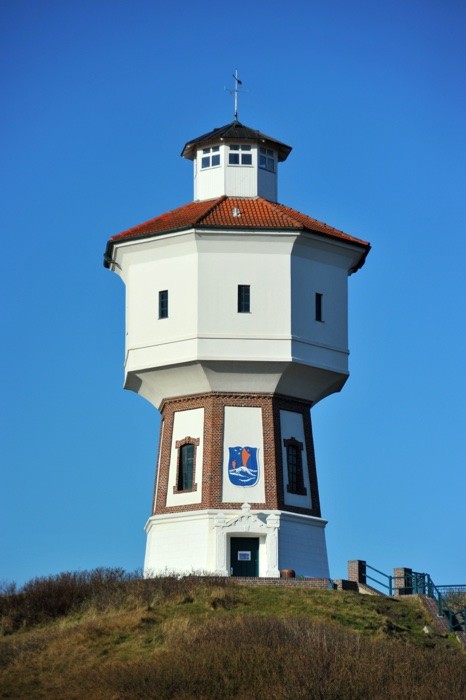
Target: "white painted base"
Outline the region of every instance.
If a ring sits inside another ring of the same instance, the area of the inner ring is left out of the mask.
[[[320,518],[286,512],[282,512],[280,517],[279,540],[279,569],[294,569],[297,575],[302,575],[307,577],[330,578],[325,535],[325,528],[327,521]]]
[[[319,518],[276,511],[251,511],[249,504],[244,504],[239,511],[210,510],[152,516],[146,524],[147,539],[144,572],[146,577],[168,574],[199,574],[229,576],[231,571],[230,552],[230,537],[259,537],[259,577],[276,578],[280,577],[280,569],[294,569],[297,575],[320,578],[328,578],[329,574],[325,537],[326,521]]]

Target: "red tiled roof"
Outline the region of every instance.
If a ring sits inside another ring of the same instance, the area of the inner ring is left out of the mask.
[[[223,196],[218,198],[204,201],[194,201],[120,233],[110,238],[104,257],[104,266],[109,267],[111,263],[113,246],[119,242],[134,239],[148,238],[169,232],[186,230],[191,228],[200,229],[272,230],[276,229],[287,230],[305,231],[355,244],[362,248],[361,255],[353,270],[354,272],[363,265],[371,245],[365,241],[351,236],[326,224],[286,206],[261,198],[242,198]]]
[[[291,208],[260,198],[239,198],[223,196],[212,200],[198,201],[187,204],[120,233],[109,239],[113,244],[127,239],[149,237],[157,234],[190,228],[269,229],[305,230],[348,241],[364,247],[370,246],[367,242],[349,235],[341,231]]]
[[[193,202],[173,210],[165,213],[114,236],[110,240],[115,242],[129,238],[147,237],[156,234],[176,230],[182,230],[186,228],[191,228],[203,219],[210,209],[220,201],[219,199]]]

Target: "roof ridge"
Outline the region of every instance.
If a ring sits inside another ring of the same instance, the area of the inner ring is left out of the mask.
[[[297,210],[282,204],[276,204],[282,209],[293,212],[296,216],[296,220],[299,221],[303,229],[309,229],[309,227],[304,221],[313,222],[323,228],[331,234],[332,232],[340,236],[342,235],[346,238],[353,241],[367,245],[369,245],[367,241],[358,238],[350,235],[339,229],[328,224],[327,223],[303,213]]]
[[[110,240],[122,238],[131,234],[135,235],[137,231],[147,227],[156,222],[166,219],[170,216],[177,214],[191,207],[196,207],[201,208],[202,205],[213,202],[207,209],[202,209],[202,213],[196,217],[196,223],[210,212],[225,196],[211,200],[211,199],[205,201],[201,200],[195,201],[176,207],[173,209],[162,213],[146,221],[131,227],[119,233],[112,236]]]
[[[205,211],[194,220],[193,225],[201,224],[203,219],[210,215],[221,203],[227,199],[227,195],[223,195],[213,200],[212,204],[208,207],[206,211]],[[212,201],[211,199],[206,201]]]

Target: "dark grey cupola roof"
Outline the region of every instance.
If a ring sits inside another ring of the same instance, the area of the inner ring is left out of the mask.
[[[206,146],[223,141],[231,142],[238,141],[244,142],[251,141],[258,142],[272,148],[278,152],[278,161],[284,161],[287,157],[293,148],[255,129],[245,126],[235,119],[233,122],[213,130],[186,143],[182,151],[181,155],[186,158],[192,160],[196,157],[196,149],[202,146]]]

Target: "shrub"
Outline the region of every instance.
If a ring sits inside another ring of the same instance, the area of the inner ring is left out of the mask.
[[[201,589],[214,587],[222,589],[231,585],[228,578],[214,578],[167,576],[144,579],[141,572],[128,573],[119,568],[99,568],[91,571],[66,572],[51,576],[32,579],[17,591],[13,583],[6,587],[4,592],[0,591],[0,617],[2,634],[9,634],[22,627],[29,627],[92,608],[98,611],[113,608],[132,609],[143,604],[149,608],[170,601],[177,603],[190,600]],[[219,605],[222,605],[222,596],[219,595]]]
[[[163,651],[146,659],[109,665],[91,683],[90,692],[94,682],[107,689],[110,697],[127,700],[151,697],[206,700],[233,698],[257,699],[267,697],[277,700],[292,698],[311,700],[354,700],[369,697],[373,700],[401,697],[417,700],[460,699],[466,692],[466,668],[457,664],[458,658],[440,650],[434,651],[406,646],[397,641],[367,637],[342,628],[306,618],[244,617],[236,618],[224,617],[190,628],[174,629],[171,637],[167,638]]]

